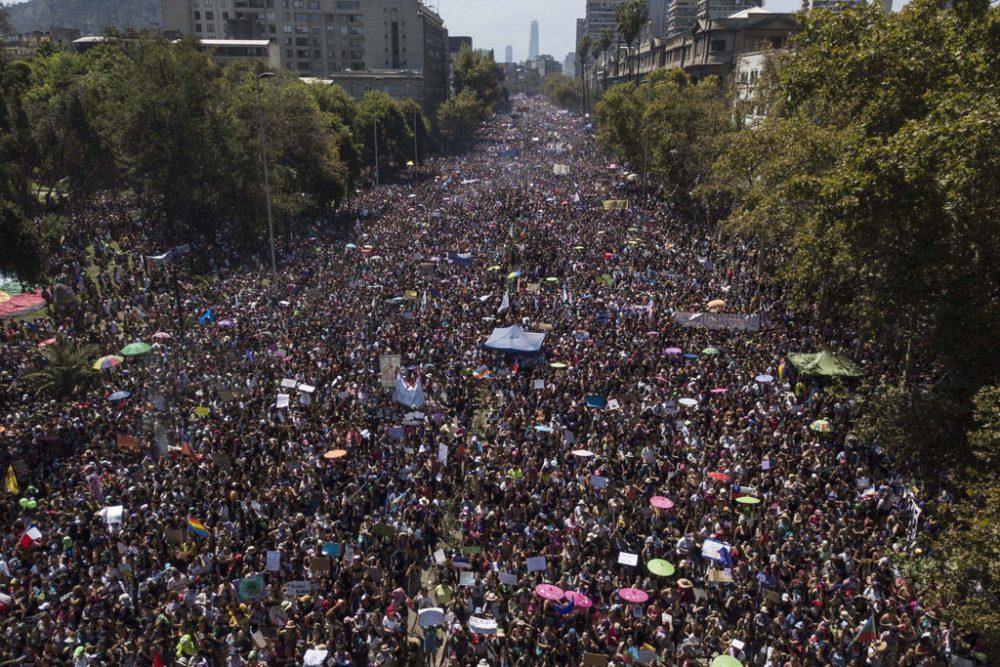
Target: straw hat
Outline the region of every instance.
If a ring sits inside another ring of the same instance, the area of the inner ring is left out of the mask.
[[[688,589],[693,587],[693,583],[687,578],[682,578],[677,581],[678,586],[683,589]]]

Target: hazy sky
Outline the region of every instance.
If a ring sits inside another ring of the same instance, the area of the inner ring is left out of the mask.
[[[530,24],[533,19],[539,21],[540,53],[552,55],[560,63],[568,53],[575,50],[576,19],[585,14],[586,0],[423,0],[432,7],[437,7],[451,35],[471,35],[476,48],[492,48],[498,61],[503,61],[505,45],[512,45],[514,61],[521,61],[527,57],[530,33]],[[765,0],[765,8],[775,11],[794,11],[800,7],[800,0]]]

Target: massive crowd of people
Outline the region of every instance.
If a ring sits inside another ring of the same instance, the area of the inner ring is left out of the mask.
[[[975,641],[924,607],[897,567],[915,531],[935,528],[874,447],[851,437],[851,392],[795,374],[785,355],[850,345],[824,326],[793,318],[762,266],[774,261],[636,192],[626,171],[602,159],[580,120],[536,101],[520,100],[518,113],[489,120],[472,154],[430,160],[419,178],[358,193],[346,204],[356,218],[346,229],[281,244],[278,273],[232,260],[223,244],[195,251],[219,279],[195,282],[186,263],[161,264],[126,207],[102,204],[77,221],[68,247],[94,246],[99,272],[90,278],[82,253],[60,267],[80,306],[65,315],[3,325],[0,382],[3,465],[18,464],[17,492],[5,496],[0,554],[0,663],[12,665],[388,665],[515,666],[649,663],[690,666],[721,663],[765,666],[942,664],[977,651]],[[39,344],[50,339],[92,345],[104,356],[140,340],[153,347],[102,372],[101,385],[63,402],[35,393],[23,376],[43,364]],[[711,329],[676,321],[675,312],[703,313],[714,299],[723,312],[758,315],[761,327]],[[495,326],[546,334],[539,353],[518,355],[483,348]]]

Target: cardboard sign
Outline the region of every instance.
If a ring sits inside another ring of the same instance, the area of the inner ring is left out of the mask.
[[[314,583],[307,581],[292,581],[287,584],[285,588],[287,595],[297,597],[311,593],[314,587]]]
[[[182,544],[184,540],[184,533],[183,529],[168,528],[165,532],[166,541],[170,544]]]
[[[384,388],[391,389],[395,387],[395,380],[396,372],[401,366],[401,355],[395,354],[386,354],[379,357],[380,379],[381,383]]]
[[[268,550],[266,554],[266,570],[270,572],[276,572],[280,570],[280,564],[281,556],[280,551],[274,550]]]
[[[255,575],[236,580],[237,597],[240,602],[255,602],[266,598],[266,583],[263,575]]]
[[[116,440],[118,449],[127,449],[134,450],[138,449],[138,440],[134,436],[118,435]]]
[[[435,561],[438,565],[442,565],[446,562],[446,558],[445,553],[443,549],[439,549],[434,552],[433,556]]]
[[[311,557],[309,563],[309,567],[312,572],[321,573],[329,572],[331,569],[331,562],[329,557]]]

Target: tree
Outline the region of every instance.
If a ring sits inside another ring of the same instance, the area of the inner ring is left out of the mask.
[[[461,147],[471,139],[478,124],[488,116],[489,112],[487,108],[471,89],[465,88],[453,98],[440,106],[438,112],[438,126],[442,137],[450,147]]]
[[[588,34],[584,34],[577,46],[577,65],[579,70],[581,85],[581,94],[583,98],[583,105],[585,113],[589,110],[588,99],[588,87],[586,81],[586,65],[591,52],[592,40]]]
[[[963,470],[964,483],[953,498],[937,508],[939,516],[934,519],[942,526],[940,534],[924,536],[922,544],[927,553],[906,563],[904,571],[915,578],[923,597],[966,629],[983,634],[985,639],[994,646],[1000,641],[1000,607],[996,604],[1000,595],[1000,565],[993,553],[1000,540],[1000,490],[995,481],[1000,469],[1000,387],[986,387],[974,399],[974,429],[967,435],[975,456],[973,465]]]
[[[618,33],[625,41],[630,53],[643,28],[649,20],[649,8],[646,0],[626,0],[615,8],[615,15]],[[629,69],[629,77],[632,73],[632,63],[637,61],[637,58],[627,58]],[[637,73],[637,83],[638,81],[638,70]]]
[[[455,91],[459,93],[467,89],[471,90],[482,103],[491,111],[496,103],[501,99],[502,87],[498,79],[497,66],[491,54],[480,51],[474,53],[467,44],[463,44],[459,52],[453,59],[453,75]]]
[[[928,444],[918,459],[910,459],[916,470],[948,472],[937,460],[966,457],[973,397],[980,388],[1000,382],[1000,360],[994,352],[993,331],[1000,329],[1000,250],[994,240],[1000,233],[1000,148],[994,138],[1000,123],[999,73],[992,63],[1000,44],[1000,12],[984,3],[963,3],[953,11],[932,0],[918,0],[887,16],[872,8],[806,13],[795,48],[782,57],[773,85],[766,87],[768,114],[762,125],[732,144],[718,167],[740,185],[731,192],[735,206],[726,224],[733,230],[756,236],[786,255],[778,271],[796,307],[851,327],[876,348],[884,364],[885,384],[876,390],[872,406],[896,417],[881,420],[887,442],[925,442],[920,420],[905,420],[913,409],[892,408],[892,404],[925,406],[946,430],[935,446],[952,450],[945,457]],[[900,385],[901,398],[888,389]]]
[[[42,354],[45,359],[45,366],[39,370],[29,373],[23,376],[33,387],[36,392],[53,398],[61,399],[69,397],[94,385],[99,379],[99,373],[92,368],[90,360],[94,357],[96,348],[92,346],[77,346],[66,343],[59,343],[43,349]]]
[[[549,100],[558,106],[573,111],[579,111],[583,105],[580,91],[574,80],[562,74],[552,74],[542,79],[541,91]]]
[[[411,153],[411,158],[415,164],[420,162],[420,157],[426,155],[431,123],[423,113],[419,104],[414,99],[409,98],[402,103],[402,111],[406,120],[408,132],[411,138],[411,146],[416,146]]]
[[[599,56],[603,56],[603,77],[602,90],[607,90],[608,66],[608,52],[613,42],[613,34],[609,27],[602,28],[602,30],[598,39],[595,44],[596,49],[593,54],[595,62],[595,78],[596,76],[596,61]]]
[[[410,133],[408,120],[402,104],[382,91],[369,91],[358,105],[359,113],[357,127],[365,147],[365,160],[367,164],[374,165],[375,159],[375,123],[377,118],[378,153],[380,169],[383,164],[388,166],[405,164],[412,157],[412,137]]]

